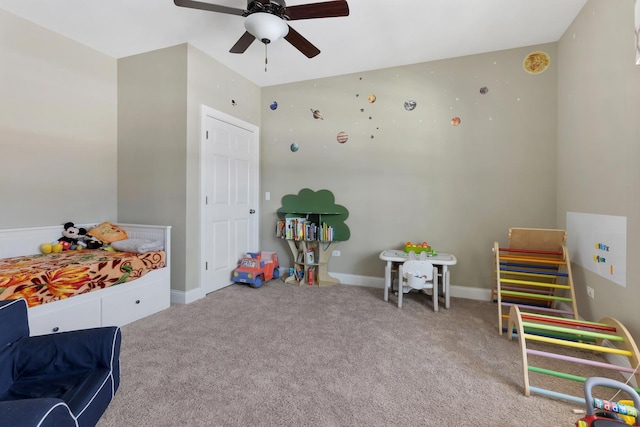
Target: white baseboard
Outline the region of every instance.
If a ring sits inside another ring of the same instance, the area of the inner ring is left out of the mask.
[[[349,285],[363,286],[384,289],[384,277],[362,276],[358,275],[335,273],[330,273],[330,276],[334,277],[339,280],[342,284]],[[453,297],[477,300],[490,301],[491,297],[491,290],[489,289],[461,286],[451,285],[451,296]],[[204,297],[201,289],[197,288],[189,291],[185,291],[171,290],[171,303],[178,304],[187,304],[198,300]],[[280,272],[281,275],[289,272],[281,267]]]
[[[330,273],[330,275],[340,280],[341,284],[350,285],[363,286],[384,289],[384,277],[375,277],[346,274],[336,273]],[[491,289],[479,288],[451,285],[451,296],[453,297],[477,300],[490,301],[491,299]]]
[[[180,291],[172,289],[171,292],[171,304],[188,304],[198,300],[204,297],[204,295],[201,289],[197,288],[192,290],[186,291]]]

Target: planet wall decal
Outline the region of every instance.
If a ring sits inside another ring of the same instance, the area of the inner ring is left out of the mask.
[[[319,119],[323,120],[323,117],[320,111],[312,108],[310,109],[311,111],[314,119]]]
[[[270,105],[270,109],[272,110],[276,110],[278,107],[278,103],[275,101],[273,101]]]
[[[337,134],[337,142],[343,144],[348,141],[348,135],[346,132],[342,131]]]
[[[458,117],[455,117],[451,119],[451,124],[454,126],[456,126],[460,125],[461,121],[462,120]]]
[[[299,147],[297,143],[292,143],[290,146],[290,150],[293,152],[297,152],[299,149]]]
[[[523,61],[523,67],[526,72],[530,74],[539,74],[545,71],[550,64],[550,59],[547,53],[540,51],[536,51],[527,55]]]
[[[410,111],[414,110],[416,108],[417,104],[415,100],[408,100],[404,102],[404,106],[405,110]]]
[[[377,98],[375,94],[372,94],[368,96],[367,100],[369,103],[373,103],[375,102]]]

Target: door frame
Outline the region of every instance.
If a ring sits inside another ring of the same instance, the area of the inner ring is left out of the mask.
[[[205,239],[202,238],[205,228],[205,186],[205,160],[203,155],[206,138],[206,117],[208,116],[248,131],[252,133],[256,151],[255,156],[256,166],[255,182],[251,183],[256,189],[253,202],[256,207],[256,214],[251,216],[254,223],[256,243],[259,249],[260,223],[259,219],[260,211],[260,160],[259,127],[253,124],[247,122],[203,104],[202,103],[200,118],[200,157],[199,161],[200,189],[199,199],[200,207],[199,211],[200,217],[199,225],[200,229],[200,290],[203,297],[207,295],[206,290],[206,260],[203,258],[206,252],[205,247]]]

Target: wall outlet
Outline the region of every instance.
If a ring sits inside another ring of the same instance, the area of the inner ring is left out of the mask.
[[[590,298],[595,299],[595,295],[593,287],[587,286],[587,294]]]
[[[332,256],[336,256],[337,257],[341,256],[341,254],[340,250],[333,250],[332,252]]]

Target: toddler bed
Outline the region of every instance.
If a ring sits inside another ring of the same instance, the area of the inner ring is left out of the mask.
[[[0,259],[0,300],[16,299],[22,297],[27,301],[28,306],[32,307],[113,286],[141,277],[155,269],[164,267],[165,256],[163,251],[146,252],[141,254],[129,252],[108,252],[101,249],[79,251],[75,250],[58,253],[31,255]]]
[[[24,297],[29,305],[28,315],[32,335],[103,326],[120,326],[169,307],[170,303],[170,226],[116,224],[127,232],[128,242],[138,243],[124,250],[111,252],[99,249],[93,250],[67,251],[45,255],[36,253],[41,243],[54,241],[61,236],[62,226],[42,227],[0,230],[0,300]],[[153,248],[144,247],[144,242],[154,242]],[[81,225],[88,230],[94,225]]]

